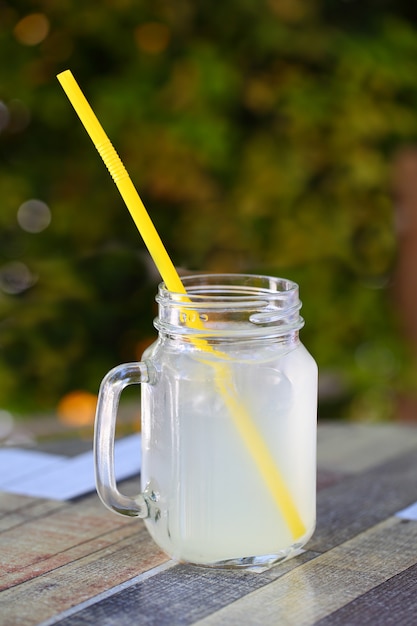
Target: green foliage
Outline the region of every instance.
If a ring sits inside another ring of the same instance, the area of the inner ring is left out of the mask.
[[[315,0],[228,0],[217,4],[186,0],[108,0],[98,3],[87,0],[20,0],[0,3],[0,48],[3,55],[0,96],[9,113],[0,136],[0,239],[0,346],[0,406],[25,411],[54,406],[63,394],[77,388],[95,391],[105,371],[122,360],[138,359],[137,346],[152,334],[153,298],[158,278],[116,189],[54,76],[69,66],[79,82],[130,173],[176,265],[193,270],[262,272],[285,276],[299,281],[306,322],[303,338],[324,372],[336,373],[341,384],[339,415],[359,418],[371,409],[376,418],[389,417],[393,391],[404,375],[407,359],[396,330],[387,286],[396,251],[389,185],[389,163],[396,147],[417,137],[416,31],[410,19],[410,3],[382,2],[377,12],[373,2],[330,2]],[[31,199],[40,199],[51,209],[51,225],[38,233],[24,231],[15,218],[20,205]],[[39,42],[28,45],[24,29],[23,19],[32,13],[46,17],[49,30]]]

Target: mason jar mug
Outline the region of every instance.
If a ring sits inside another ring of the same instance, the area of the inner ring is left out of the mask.
[[[296,554],[312,535],[315,525],[317,382],[317,364],[298,338],[302,325],[298,286],[290,280],[265,276],[238,274],[189,275],[182,280],[187,294],[170,292],[161,283],[156,299],[160,310],[155,323],[159,338],[145,351],[141,362],[119,365],[107,374],[100,388],[95,430],[96,485],[99,495],[106,506],[120,514],[143,518],[151,537],[171,558],[183,562],[218,567],[268,566]],[[120,393],[130,384],[141,384],[142,453],[141,493],[134,497],[121,493],[115,483],[113,463],[114,432]]]

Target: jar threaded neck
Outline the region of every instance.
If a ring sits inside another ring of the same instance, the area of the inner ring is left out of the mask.
[[[159,314],[154,323],[161,334],[209,337],[248,338],[280,336],[296,332],[302,328],[304,321],[300,314],[301,303],[297,284],[290,280],[260,275],[240,274],[196,274],[182,278],[187,294],[170,292],[161,282],[156,299],[159,306]]]

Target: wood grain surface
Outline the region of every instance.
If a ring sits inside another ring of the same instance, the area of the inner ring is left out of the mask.
[[[417,521],[402,520],[394,514],[417,500],[417,428],[398,426],[368,426],[339,424],[319,426],[318,518],[316,532],[303,553],[288,561],[262,572],[239,570],[221,570],[175,564],[158,549],[147,534],[143,522],[117,516],[106,510],[94,494],[72,502],[59,502],[0,493],[0,626],[88,626],[177,625],[221,626],[242,624],[250,626],[289,625],[351,626],[395,624],[415,624],[417,569]]]

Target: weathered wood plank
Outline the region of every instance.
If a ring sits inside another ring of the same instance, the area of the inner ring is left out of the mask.
[[[127,525],[132,527],[126,533],[135,534],[138,528],[134,520],[115,515],[104,509],[96,496],[92,496],[79,505],[68,504],[50,512],[46,509],[42,518],[28,519],[24,525],[16,525],[0,534],[0,589],[4,589],[56,568],[96,549],[96,545],[111,543],[114,539],[113,531]]]
[[[0,626],[33,626],[50,619],[61,626],[154,624],[158,626],[199,623],[203,626],[240,623],[249,625],[282,623],[309,624],[333,614],[345,619],[344,611],[357,611],[362,593],[370,603],[380,587],[402,580],[406,589],[406,571],[412,572],[417,559],[407,547],[416,543],[416,523],[386,518],[417,499],[415,472],[417,461],[416,428],[405,437],[403,428],[393,446],[389,446],[389,430],[382,436],[372,438],[369,431],[360,445],[345,444],[340,449],[330,435],[320,449],[337,449],[339,454],[319,456],[318,527],[307,552],[294,559],[261,574],[245,571],[224,571],[176,566],[155,573],[149,579],[130,583],[134,577],[169,562],[147,535],[143,522],[120,517],[106,510],[95,495],[73,503],[66,503],[0,494],[0,583],[7,588],[0,595]],[[371,443],[384,449],[357,465]],[[101,592],[107,595],[96,604],[92,599]],[[133,482],[127,490],[137,492],[137,480]],[[359,430],[354,429],[353,441],[358,442]],[[339,442],[349,431],[339,431]],[[108,592],[122,583],[124,589]],[[395,457],[404,448],[408,453]],[[258,612],[252,610],[253,602]]]
[[[104,601],[98,595],[99,605],[114,607],[120,602],[124,605],[126,601],[125,594],[129,595],[129,580],[157,566],[168,562],[167,557],[159,551],[149,538],[141,523],[138,535],[115,542],[91,555],[82,558],[7,591],[1,593],[1,607],[7,617],[5,623],[0,619],[1,626],[30,626],[46,619],[47,624],[66,621],[58,615],[62,612],[69,612],[72,619],[79,620],[78,614],[91,611],[90,606],[78,612],[77,605],[86,601],[103,592],[107,592]],[[192,587],[199,589],[208,582],[210,591],[205,594],[211,597],[211,602],[200,607],[198,591],[190,614],[192,618],[206,613],[214,602],[217,607],[228,603],[233,592],[233,598],[241,596],[254,588],[266,584],[317,555],[306,552],[299,556],[259,575],[252,572],[223,571],[179,565],[173,565],[174,574],[162,573],[145,583],[146,589],[150,589],[149,596],[154,599],[160,594],[163,607],[178,584],[177,602],[185,588],[192,598]],[[142,596],[144,581],[140,585],[134,584],[133,597]],[[107,591],[123,583],[123,591]],[[246,578],[246,586],[239,586],[239,579]],[[35,602],[29,607],[24,603],[32,598]],[[43,595],[44,600],[39,607],[39,599]],[[162,618],[158,611],[158,619]]]
[[[416,624],[417,608],[417,596],[415,592],[417,585],[417,565],[413,565],[406,570],[396,575],[316,623],[315,626],[350,626],[354,624],[386,626],[412,626]]]
[[[320,491],[340,482],[344,480],[350,475],[339,472],[335,472],[330,470],[318,468],[317,475],[317,491]]]
[[[115,586],[101,592],[99,594],[87,599],[79,604],[66,609],[58,615],[54,615],[38,624],[36,626],[55,626],[56,622],[62,621],[63,619],[80,612],[93,604],[101,602],[125,589],[154,576],[168,569],[179,565],[170,559],[129,579]]]
[[[268,584],[274,579],[299,566],[315,555],[305,553],[265,573],[257,574],[246,570],[220,570],[182,565],[178,565],[148,579],[123,590],[103,600],[64,618],[59,618],[52,624],[62,626],[92,626],[97,624],[122,626],[141,625],[170,626],[192,624],[203,617],[243,597],[252,591]]]
[[[56,615],[73,606],[77,605],[158,565],[164,563],[169,559],[155,545],[150,539],[142,521],[135,524],[120,528],[104,537],[77,546],[63,555],[62,562],[53,554],[48,561],[49,570],[42,574],[39,571],[36,577],[3,591],[0,596],[1,611],[0,626],[33,626]],[[33,574],[35,567],[30,570]]]
[[[4,515],[23,509],[39,501],[39,499],[0,491],[0,518]]]
[[[0,586],[0,590],[7,589],[35,578],[39,578],[43,574],[51,572],[66,565],[76,561],[86,556],[92,555],[110,546],[114,547],[115,550],[119,548],[123,550],[123,542],[132,538],[136,540],[136,533],[128,526],[114,530],[64,549],[58,552],[53,552],[49,555],[44,552],[41,556],[36,555],[20,565],[11,565],[8,572]],[[36,544],[36,535],[34,539]]]
[[[333,616],[334,612],[373,589],[375,590],[389,579],[415,565],[417,555],[408,548],[417,541],[417,523],[412,522],[405,524],[395,518],[390,518],[377,526],[290,572],[276,581],[247,595],[241,599],[195,623],[196,626],[229,626],[233,624],[244,624],[248,626],[275,626],[279,624],[293,624],[299,626],[311,626],[324,617],[329,616],[324,624],[334,626]],[[367,621],[366,613],[362,614],[358,621],[342,622],[348,624],[381,624],[386,622],[378,621]],[[101,626],[107,626],[110,622],[100,622]],[[183,622],[171,621],[172,626]],[[64,626],[76,626],[68,622]],[[84,622],[80,621],[76,625],[82,626]]]
[[[21,526],[31,520],[39,519],[46,516],[59,509],[69,505],[58,501],[33,498],[26,498],[21,496],[19,501],[13,495],[9,499],[10,494],[0,493],[0,505],[5,507],[3,514],[0,515],[0,534],[5,531],[18,526]],[[10,508],[6,509],[7,505]]]
[[[320,422],[318,430],[318,459],[319,467],[330,469],[344,473],[360,473],[389,460],[401,454],[405,454],[417,448],[417,427],[394,424],[381,424],[377,425],[346,422]]]
[[[324,552],[345,541],[394,514],[416,500],[417,488],[416,476],[417,458],[417,449],[406,454],[401,455],[381,465],[372,468],[361,474],[352,476],[319,492],[317,500],[317,526],[315,534],[308,544],[308,549],[319,552]]]

